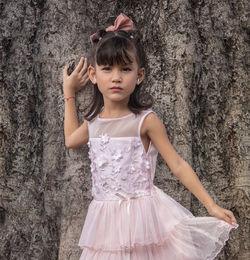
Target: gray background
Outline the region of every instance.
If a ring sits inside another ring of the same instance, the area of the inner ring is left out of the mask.
[[[149,62],[148,75],[145,86],[155,99],[154,109],[165,125],[171,142],[182,157],[189,162],[210,194],[219,205],[233,211],[240,225],[239,229],[232,232],[229,241],[217,259],[249,259],[249,176],[249,93],[247,71],[249,71],[249,22],[248,18],[249,0],[217,0],[134,1],[108,0],[104,1],[36,0],[0,0],[1,35],[0,94],[0,152],[0,259],[37,260],[44,259],[77,260],[81,252],[77,245],[88,207],[91,200],[91,180],[87,146],[77,149],[66,149],[64,143],[63,123],[64,107],[62,84],[62,69],[66,63],[72,64],[82,56],[86,56],[90,47],[89,35],[95,32],[95,26],[112,24],[116,16],[122,12],[129,16],[142,33]],[[206,210],[199,202],[170,172],[160,156],[154,183],[197,216],[208,216]],[[83,123],[83,112],[88,103],[91,90],[90,85],[77,94],[77,104],[79,123]]]

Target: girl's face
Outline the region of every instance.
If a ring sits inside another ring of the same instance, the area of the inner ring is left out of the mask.
[[[97,83],[99,89],[103,96],[104,104],[108,102],[121,102],[127,104],[130,96],[134,90],[138,83],[142,83],[141,82],[144,78],[145,72],[145,68],[139,68],[137,63],[135,57],[131,56],[131,63],[125,64],[118,64],[114,63],[113,65],[100,65],[96,64],[95,67],[90,66],[88,70],[90,79],[93,83]]]

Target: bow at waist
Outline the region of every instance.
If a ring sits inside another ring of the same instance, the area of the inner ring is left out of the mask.
[[[130,207],[131,199],[137,198],[142,196],[143,195],[133,194],[126,194],[121,192],[118,192],[114,194],[120,198],[119,201],[119,205],[121,205],[122,201],[128,201],[127,210],[128,214],[130,214]]]

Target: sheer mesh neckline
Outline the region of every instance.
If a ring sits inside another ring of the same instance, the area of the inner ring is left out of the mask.
[[[118,120],[126,118],[131,116],[135,114],[132,112],[128,114],[127,115],[115,118],[100,118],[98,114],[97,119],[101,121],[114,120]]]

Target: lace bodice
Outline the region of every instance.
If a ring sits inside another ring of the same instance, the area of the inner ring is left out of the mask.
[[[116,194],[137,195],[150,195],[151,189],[153,182],[155,170],[157,151],[151,142],[147,152],[146,152],[140,137],[140,129],[144,118],[153,110],[147,110],[142,112],[138,115],[130,114],[126,116],[118,118],[106,119],[97,117],[90,122],[88,122],[89,136],[89,140],[88,144],[89,148],[89,156],[91,161],[92,183],[92,195],[97,200],[109,200],[120,199]]]

